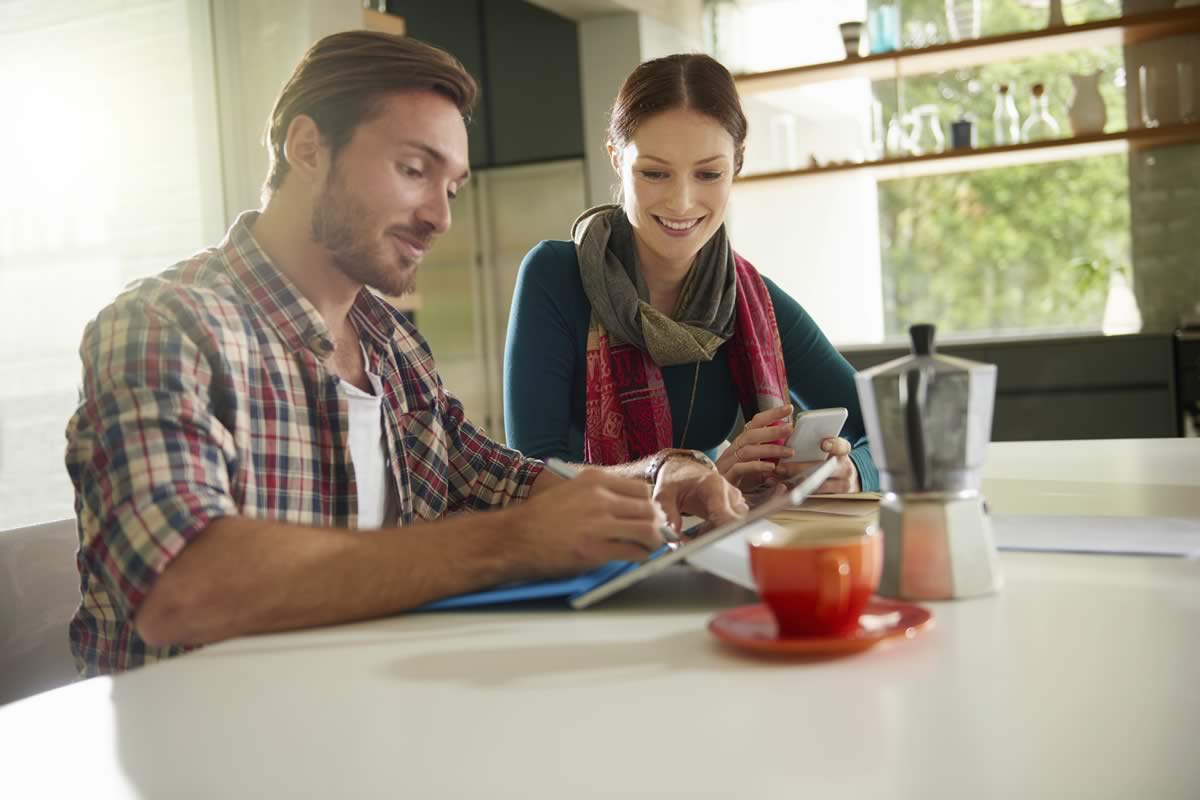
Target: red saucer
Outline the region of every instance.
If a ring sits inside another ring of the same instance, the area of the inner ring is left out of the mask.
[[[724,643],[738,648],[767,653],[782,654],[822,654],[865,650],[886,639],[901,637],[912,638],[922,630],[933,626],[932,613],[927,609],[904,602],[873,598],[864,609],[858,629],[847,633],[825,636],[780,638],[775,621],[769,609],[762,603],[733,608],[714,615],[708,622],[708,630]]]

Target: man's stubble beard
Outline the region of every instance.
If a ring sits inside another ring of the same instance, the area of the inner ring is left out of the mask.
[[[384,242],[373,245],[370,241],[370,215],[365,206],[355,201],[344,189],[336,170],[330,174],[313,210],[311,224],[311,239],[327,249],[336,268],[349,278],[389,296],[401,296],[414,290],[417,263],[396,253],[394,257],[404,266],[402,270],[386,257]]]

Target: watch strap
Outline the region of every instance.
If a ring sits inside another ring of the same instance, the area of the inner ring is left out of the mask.
[[[644,474],[645,478],[652,486],[656,484],[659,472],[665,463],[674,458],[684,458],[701,464],[715,471],[717,467],[706,454],[700,451],[680,448],[667,448],[657,452],[647,465]]]

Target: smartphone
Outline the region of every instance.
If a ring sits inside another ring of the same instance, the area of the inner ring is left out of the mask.
[[[793,456],[782,460],[784,462],[805,462],[824,461],[828,455],[821,448],[821,444],[825,439],[838,437],[848,417],[847,408],[827,408],[802,411],[794,417],[794,429],[786,444],[795,451]]]

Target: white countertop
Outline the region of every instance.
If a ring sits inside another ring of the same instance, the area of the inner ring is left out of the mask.
[[[720,646],[704,629],[713,611],[754,600],[753,595],[713,577],[678,567],[593,609],[577,612],[556,608],[399,616],[368,623],[234,641],[114,678],[94,679],[0,708],[0,797],[439,797],[986,798],[1200,798],[1200,690],[1200,560],[1004,552],[1005,589],[994,597],[933,605],[934,629],[845,659],[797,661],[752,659]],[[1200,441],[1171,440],[1163,445],[996,445],[988,475],[1061,478],[1062,470],[1041,469],[1050,457],[1119,480],[1131,459],[1163,447],[1149,478],[1162,483],[1171,467],[1188,468],[1200,457]]]

